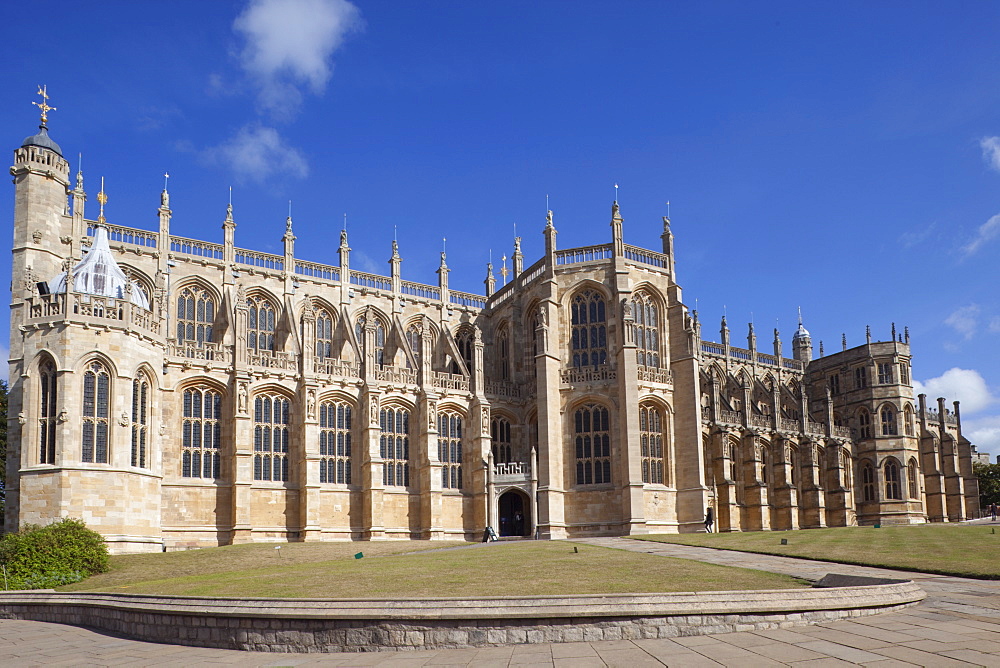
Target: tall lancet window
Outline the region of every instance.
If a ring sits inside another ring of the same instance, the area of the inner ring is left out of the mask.
[[[249,309],[249,315],[247,339],[247,344],[250,349],[273,351],[274,346],[274,334],[276,322],[276,314],[274,306],[268,301],[261,297],[250,297],[247,302]]]
[[[385,408],[380,411],[380,456],[383,460],[383,484],[387,486],[409,486],[409,411],[404,409]]]
[[[40,394],[39,417],[39,464],[54,464],[56,453],[55,447],[57,419],[57,379],[55,366],[51,361],[47,361],[41,365],[39,376]]]
[[[497,333],[496,340],[496,369],[498,380],[506,381],[510,379],[510,339],[508,330],[505,326]]]
[[[372,357],[377,368],[382,368],[384,365],[384,352],[386,341],[386,327],[379,318],[373,316],[374,329]],[[355,327],[355,333],[359,344],[364,350],[368,344],[366,336],[367,323],[367,318],[363,315],[358,318]]]
[[[492,451],[495,463],[500,464],[512,462],[511,424],[506,418],[500,417],[494,417],[491,422],[491,431]]]
[[[131,416],[131,463],[132,467],[148,468],[148,444],[149,432],[148,428],[150,399],[150,383],[146,375],[141,373],[133,380],[132,387]]]
[[[90,364],[84,375],[83,392],[83,423],[81,460],[87,463],[108,463],[109,450],[110,376],[106,368],[101,362],[95,361]]]
[[[352,405],[346,402],[323,402],[320,406],[320,483],[351,484],[351,455]]]
[[[472,331],[468,329],[464,329],[456,336],[456,342],[460,353],[470,374],[474,373],[474,339]],[[458,373],[461,371],[456,363],[453,373]]]
[[[447,489],[463,489],[462,472],[462,417],[452,412],[440,411],[438,422],[438,438],[439,460],[442,464],[442,488]]]
[[[222,394],[206,387],[196,387],[185,390],[183,395],[182,446],[182,477],[217,479],[221,477],[221,459],[220,455],[221,443]]]
[[[333,349],[333,320],[329,313],[323,309],[317,312],[316,325],[316,356],[322,359],[331,358]]]
[[[216,309],[214,300],[207,291],[199,287],[191,287],[183,289],[177,301],[177,343],[194,343],[198,345],[212,341],[213,334],[212,330]]]
[[[289,463],[288,459],[289,445],[290,403],[288,399],[280,396],[260,396],[255,399],[254,425],[254,480],[265,481],[289,481]]]
[[[668,484],[668,477],[665,473],[665,436],[664,432],[665,422],[661,409],[653,404],[642,404],[639,410],[640,439],[642,463],[642,479],[644,483],[657,484]]]
[[[575,411],[574,420],[576,467],[576,484],[581,485],[611,483],[610,438],[609,412],[607,408],[599,405],[589,405]]]
[[[604,365],[607,361],[606,303],[603,295],[593,290],[585,290],[574,297],[571,307],[572,347],[573,366],[577,368]]]
[[[420,328],[416,325],[411,325],[406,331],[406,340],[409,345],[418,369],[421,364],[422,338]],[[409,360],[407,360],[407,364],[409,365]]]
[[[637,363],[641,366],[660,368],[660,338],[659,334],[660,318],[657,305],[649,296],[639,292],[633,299],[634,334],[637,351]]]

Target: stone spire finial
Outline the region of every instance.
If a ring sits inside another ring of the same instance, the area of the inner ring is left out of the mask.
[[[825,353],[824,352],[824,345],[822,340],[820,340],[819,343],[819,353],[820,357],[823,357]]]
[[[870,325],[866,325],[866,340],[867,344],[871,344],[871,330]]]
[[[846,333],[842,333],[842,347],[843,351],[846,351],[847,349]]]
[[[78,171],[76,177],[76,190],[83,193],[84,187],[84,177],[82,169],[82,153],[78,153]]]
[[[400,260],[401,258],[399,254],[398,247],[398,242],[394,239],[392,242],[392,251],[391,260]]]
[[[904,333],[905,343],[908,344],[910,343],[910,336],[908,326],[904,326]]]
[[[553,219],[553,211],[548,209],[546,216],[546,229],[550,229],[554,228]]]

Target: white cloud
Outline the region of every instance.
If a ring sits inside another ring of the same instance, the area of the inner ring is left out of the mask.
[[[289,176],[297,178],[305,178],[309,172],[308,164],[302,153],[297,149],[286,144],[284,140],[274,128],[263,126],[258,123],[251,123],[240,129],[232,138],[216,147],[204,150],[201,155],[206,162],[224,165],[229,168],[240,182],[261,182],[272,176]]]
[[[980,311],[980,307],[976,303],[971,305],[959,308],[947,317],[943,323],[953,328],[967,340],[972,338],[975,334],[978,328],[978,319]]]
[[[978,228],[974,238],[960,249],[965,256],[973,255],[985,244],[1000,236],[1000,213],[993,216]]]
[[[997,403],[997,399],[993,396],[983,377],[976,370],[962,369],[956,367],[948,370],[940,376],[924,381],[914,381],[914,394],[927,394],[930,407],[935,408],[937,397],[944,397],[950,406],[952,401],[960,401],[963,415],[979,412]]]
[[[993,136],[991,137],[983,137],[980,141],[980,145],[983,154],[983,158],[992,169],[1000,171],[1000,137]]]
[[[1000,454],[1000,415],[991,415],[968,420],[963,417],[962,423],[963,435],[976,446],[979,453],[990,453],[996,462],[995,456]]]
[[[247,39],[240,57],[242,65],[258,86],[258,99],[262,108],[276,115],[287,117],[294,113],[301,102],[302,95],[299,86],[306,85],[314,93],[322,93],[332,73],[331,56],[350,32],[360,29],[362,22],[358,8],[346,0],[252,0],[246,10],[235,19],[233,27]]]

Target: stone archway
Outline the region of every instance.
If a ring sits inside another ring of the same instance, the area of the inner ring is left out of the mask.
[[[511,489],[500,495],[497,505],[498,534],[502,537],[516,537],[530,536],[532,523],[530,515],[531,501],[523,491],[516,489]]]

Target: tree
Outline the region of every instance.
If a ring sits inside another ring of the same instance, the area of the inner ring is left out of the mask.
[[[973,463],[973,473],[978,476],[979,482],[980,500],[981,508],[988,508],[992,502],[1000,505],[1000,464],[985,464]]]

